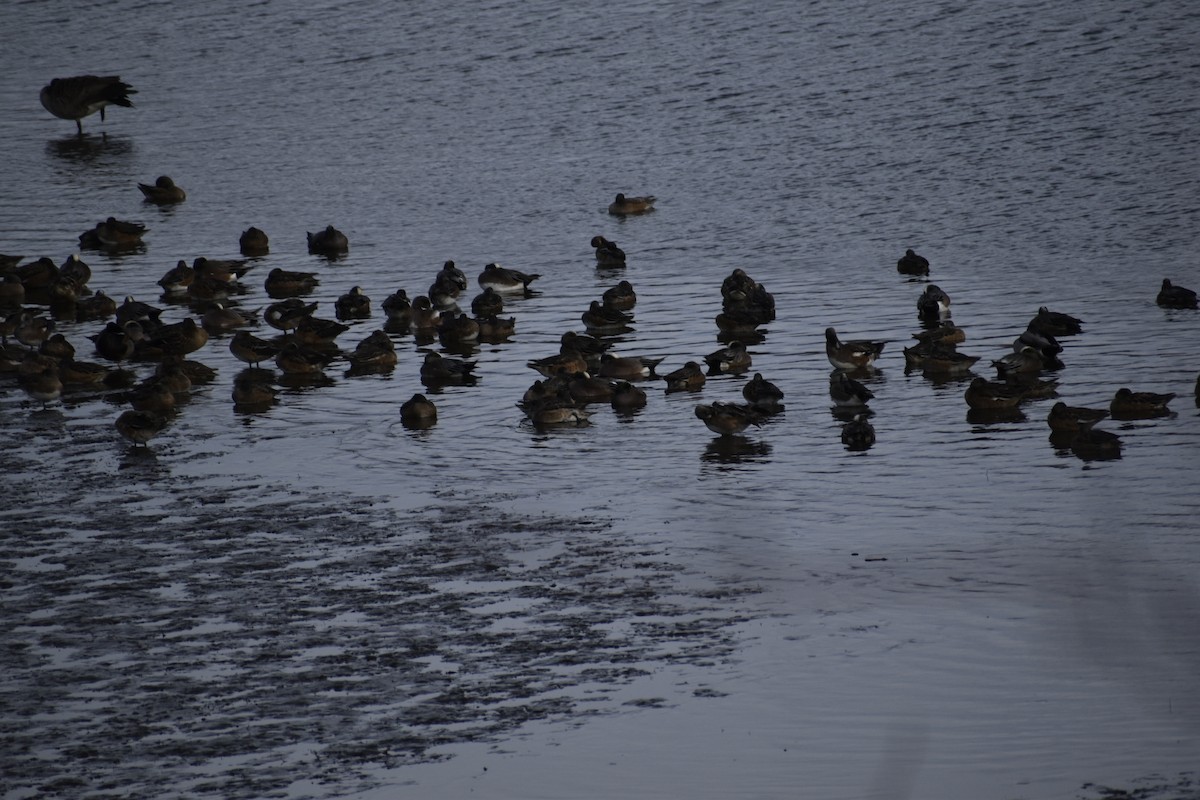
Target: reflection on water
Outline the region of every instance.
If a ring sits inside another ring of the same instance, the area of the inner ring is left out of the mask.
[[[120,136],[103,133],[99,135],[85,133],[81,135],[73,135],[47,141],[45,145],[45,153],[53,158],[81,167],[114,166],[129,159],[134,154],[134,139],[128,136]]]
[[[703,461],[729,465],[749,463],[764,463],[770,460],[772,448],[769,442],[740,435],[714,437],[706,446],[701,457]]]

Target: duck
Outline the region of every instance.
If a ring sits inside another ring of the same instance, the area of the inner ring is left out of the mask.
[[[1081,429],[1090,427],[1101,420],[1109,416],[1109,410],[1082,407],[1068,406],[1065,402],[1059,401],[1052,406],[1047,418],[1047,423],[1052,431],[1060,433],[1074,433]]]
[[[548,379],[557,375],[569,375],[581,372],[588,372],[588,363],[582,354],[563,345],[558,354],[528,361],[526,365]]]
[[[626,266],[626,254],[616,243],[600,235],[592,236],[591,244],[595,252],[596,267],[609,268],[622,268]]]
[[[662,362],[665,358],[651,358],[639,356],[617,356],[610,353],[603,353],[600,358],[599,374],[604,377],[625,380],[631,380],[654,379],[658,377],[654,369]]]
[[[160,434],[167,427],[167,418],[159,414],[152,412],[133,410],[127,410],[118,416],[115,422],[115,427],[119,434],[135,446],[148,447],[148,442]]]
[[[142,243],[143,236],[149,231],[143,224],[135,222],[118,220],[110,216],[104,222],[98,223],[92,231],[100,246],[115,248],[133,247]]]
[[[235,408],[241,410],[262,409],[268,407],[277,401],[278,390],[269,383],[266,377],[256,370],[248,370],[235,377],[233,384],[231,395]]]
[[[479,327],[479,339],[491,343],[497,343],[507,339],[515,334],[515,317],[505,318],[494,316],[478,317],[476,321]]]
[[[757,335],[758,329],[767,322],[760,310],[745,305],[735,308],[725,309],[716,316],[715,321],[718,330],[726,335],[749,337]]]
[[[443,345],[449,347],[477,342],[480,336],[480,325],[475,319],[459,311],[443,313],[440,317],[438,327],[438,336]]]
[[[269,254],[269,237],[264,231],[252,225],[239,235],[239,250],[242,255],[249,257],[261,257]]]
[[[610,403],[615,411],[626,413],[644,407],[647,402],[647,394],[645,390],[627,381],[614,381],[613,386],[613,391]]]
[[[856,408],[866,406],[874,397],[873,392],[860,382],[850,377],[844,372],[839,370],[834,372],[830,377],[829,391],[831,399],[838,408]]]
[[[456,312],[460,310],[456,300],[462,292],[456,285],[440,277],[433,282],[427,291],[426,296],[434,308],[440,312]]]
[[[104,320],[115,315],[117,308],[116,302],[101,290],[96,290],[93,295],[79,299],[75,306],[75,321],[80,322],[95,320]]]
[[[585,372],[575,372],[566,379],[566,389],[577,405],[600,402],[610,402],[614,391],[614,381],[603,377],[589,375]]]
[[[532,404],[524,408],[525,413],[536,427],[551,426],[558,426],[583,425],[588,424],[591,412],[568,403],[562,403],[552,400]]]
[[[18,369],[18,385],[32,400],[42,403],[42,410],[46,409],[48,404],[60,398],[64,387],[59,372],[59,367],[55,360],[33,353],[28,353]]]
[[[104,383],[110,371],[107,367],[93,362],[85,362],[77,361],[73,358],[59,360],[58,369],[60,379],[66,387],[78,388],[85,387],[93,387]]]
[[[192,379],[184,368],[182,359],[173,358],[159,363],[155,368],[153,379],[159,383],[169,391],[176,395],[187,393],[192,387]]]
[[[312,316],[318,306],[317,302],[307,303],[297,298],[289,298],[278,302],[268,305],[264,311],[263,317],[267,324],[286,333],[295,329],[305,319]]]
[[[949,296],[935,284],[928,284],[916,303],[919,319],[924,320],[936,321],[942,317],[949,314],[951,301]]]
[[[618,193],[608,207],[608,213],[620,216],[641,214],[654,210],[655,196],[627,196],[622,193]]]
[[[157,178],[153,184],[138,183],[138,187],[147,202],[163,205],[179,203],[186,200],[186,191],[175,183],[171,177],[163,175]]]
[[[337,337],[349,330],[349,326],[340,323],[336,321],[310,316],[306,316],[299,321],[292,334],[293,338],[299,343],[313,347],[326,347],[332,344]]]
[[[875,443],[876,435],[873,427],[863,414],[856,414],[853,419],[843,425],[840,437],[842,442],[849,451],[860,451],[868,449]]]
[[[503,311],[503,296],[491,286],[486,286],[481,293],[473,299],[470,306],[472,313],[478,317],[499,316]]]
[[[256,367],[263,361],[274,359],[279,353],[281,348],[273,343],[255,336],[246,330],[238,330],[230,340],[229,349],[234,357],[243,362]]]
[[[1066,313],[1053,311],[1044,306],[1038,308],[1037,314],[1028,322],[1027,329],[1041,333],[1056,336],[1065,336],[1078,334],[1082,332],[1082,320]]]
[[[404,289],[399,289],[384,299],[380,305],[388,320],[405,328],[411,324],[412,316],[412,303]]]
[[[1013,342],[1013,352],[1019,352],[1026,347],[1034,347],[1047,360],[1053,361],[1063,350],[1062,346],[1054,335],[1047,333],[1027,328]]]
[[[529,285],[541,276],[535,273],[526,273],[513,269],[502,267],[495,263],[490,263],[484,266],[483,272],[478,276],[478,282],[481,288],[491,288],[497,292],[505,294],[528,294],[530,290]]]
[[[15,328],[14,335],[18,342],[32,349],[37,349],[50,337],[56,326],[55,322],[49,318],[26,311],[22,313]]]
[[[1121,440],[1117,434],[1090,426],[1084,426],[1077,431],[1069,443],[1070,450],[1079,458],[1085,461],[1118,459],[1121,455]]]
[[[1168,403],[1176,397],[1176,393],[1156,393],[1144,391],[1135,392],[1127,388],[1121,388],[1115,394],[1110,404],[1110,412],[1113,418],[1123,420],[1157,417],[1169,414]]]
[[[971,409],[986,411],[1006,411],[1016,409],[1020,402],[1025,399],[1026,393],[1023,388],[1009,383],[989,381],[982,377],[976,377],[968,386],[964,394],[964,398]]]
[[[603,292],[601,302],[605,307],[622,311],[628,311],[636,305],[637,297],[631,283],[627,280],[623,280]]]
[[[71,77],[52,79],[40,92],[40,101],[44,108],[57,118],[76,121],[78,135],[83,135],[81,119],[99,111],[101,120],[105,121],[105,109],[110,105],[132,108],[133,104],[129,96],[138,92],[131,85],[121,80],[119,76],[80,75]]]
[[[275,364],[285,373],[291,375],[316,375],[322,372],[332,361],[335,357],[333,353],[313,349],[302,345],[295,341],[288,341],[275,357]]]
[[[720,289],[723,303],[736,303],[748,300],[759,284],[742,268],[734,268],[729,275],[724,278]]]
[[[204,385],[212,382],[216,376],[216,370],[198,361],[186,359],[177,355],[166,355],[160,363],[164,367],[176,367],[183,372],[194,385]]]
[[[131,358],[134,352],[136,341],[127,328],[111,320],[99,333],[91,336],[97,354],[108,360],[120,363]],[[134,325],[138,323],[128,323]]]
[[[349,249],[348,239],[345,234],[330,224],[326,228],[316,233],[306,232],[309,253],[331,257],[347,254]]]
[[[207,276],[224,283],[231,284],[239,280],[254,267],[244,259],[214,259],[201,256],[194,259],[192,265],[197,276]]]
[[[73,358],[75,354],[75,348],[66,338],[62,333],[53,333],[41,342],[38,348],[38,352],[46,356],[56,360],[60,360]]]
[[[953,346],[945,347],[939,347],[935,345],[921,358],[921,367],[927,376],[950,375],[961,375],[967,373],[980,360],[981,356],[974,356],[959,352]],[[905,350],[907,357],[909,349]]]
[[[199,350],[209,340],[209,333],[191,317],[185,317],[181,322],[160,326],[146,342],[139,342],[139,348],[145,344],[148,354],[160,350],[162,354],[182,356]]]
[[[0,274],[0,309],[9,310],[19,309],[25,301],[26,295],[25,287],[18,276],[12,272],[5,274]]]
[[[402,424],[410,428],[422,429],[430,427],[437,422],[438,414],[436,405],[423,394],[415,393],[411,398],[403,403],[400,408],[400,416]]]
[[[712,352],[704,357],[705,362],[708,366],[711,374],[740,374],[748,371],[752,363],[752,358],[745,345],[738,341],[732,341],[727,346]]]
[[[754,409],[763,414],[770,415],[781,413],[785,408],[781,401],[785,393],[774,383],[766,379],[759,373],[755,373],[752,379],[745,384],[742,389],[742,394],[744,398]],[[845,375],[839,371],[838,375]]]
[[[930,270],[930,264],[928,259],[918,254],[911,248],[906,250],[904,255],[897,261],[897,271],[902,274],[919,276],[928,275]]]
[[[1017,352],[1009,353],[1001,358],[991,361],[992,365],[996,368],[1001,379],[1006,379],[1011,376],[1036,374],[1048,367],[1038,349],[1025,345]]]
[[[631,330],[630,325],[633,321],[633,317],[625,312],[610,308],[604,307],[600,301],[593,300],[586,311],[580,316],[585,327],[590,333],[607,335],[623,333]]]
[[[268,295],[274,299],[278,299],[311,293],[320,282],[316,274],[311,272],[291,271],[276,267],[269,272],[264,282],[264,287]]]
[[[53,260],[47,257],[41,257],[36,260],[16,267],[14,273],[27,292],[37,289],[47,289],[57,282],[60,276],[60,270]]]
[[[463,384],[472,383],[478,378],[473,373],[475,362],[451,357],[444,357],[437,353],[431,351],[427,353],[420,369],[420,378],[425,385],[456,384]]]
[[[365,319],[371,316],[371,302],[360,286],[354,286],[346,293],[338,297],[335,303],[335,314],[338,320],[357,319]]]
[[[148,411],[161,414],[169,413],[175,410],[177,403],[175,393],[164,383],[151,376],[136,386],[127,393],[126,398],[133,409],[137,411]]]
[[[374,370],[378,371],[390,369],[397,364],[398,359],[394,344],[383,330],[376,330],[356,346],[355,350],[347,355],[352,370],[357,371]]]
[[[176,266],[170,269],[156,282],[167,295],[177,295],[185,293],[195,280],[196,274],[194,268],[181,259],[177,261]]]
[[[201,326],[212,335],[218,335],[256,324],[256,320],[253,313],[240,311],[234,308],[227,308],[220,303],[215,303],[209,310],[204,313],[201,319]]]
[[[412,300],[411,307],[411,327],[415,333],[431,332],[437,329],[440,312],[433,305],[429,297],[420,295]]]
[[[578,352],[590,361],[594,359],[598,366],[599,356],[611,348],[613,342],[604,340],[589,334],[580,334],[574,331],[567,331],[560,336],[560,350],[573,350]]]
[[[446,260],[441,267],[435,277],[435,282],[444,282],[450,284],[459,291],[466,291],[469,286],[465,273],[457,266],[455,261],[451,260]]]
[[[70,280],[80,287],[85,287],[92,277],[92,271],[89,265],[83,261],[78,253],[72,253],[67,256],[58,268],[60,280]]]
[[[876,360],[884,349],[886,342],[873,342],[865,340],[840,341],[834,328],[829,326],[825,331],[826,345],[826,353],[829,361],[835,368],[847,370],[866,369],[873,368]]]
[[[1198,309],[1197,292],[1181,286],[1173,285],[1169,279],[1164,278],[1156,299],[1157,304],[1162,307],[1180,309]]]
[[[951,346],[960,344],[966,340],[965,330],[948,320],[940,320],[938,325],[912,334],[912,338],[921,343],[934,343],[945,346]]]
[[[697,361],[688,361],[681,367],[665,375],[666,387],[666,394],[684,391],[698,391],[706,384],[706,375]]]
[[[763,418],[759,411],[746,404],[730,403],[717,401],[710,404],[700,404],[695,407],[695,415],[704,422],[708,429],[722,436],[729,436],[742,433],[750,425],[761,426]]]

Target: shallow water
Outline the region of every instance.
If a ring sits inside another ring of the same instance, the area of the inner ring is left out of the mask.
[[[423,294],[443,261],[453,258],[472,280],[489,261],[540,274],[536,295],[509,303],[518,334],[477,351],[479,384],[433,392],[440,422],[422,433],[400,426],[397,406],[418,390],[423,344],[395,335],[401,362],[391,374],[354,377],[337,361],[326,385],[290,387],[266,414],[235,414],[228,394],[240,368],[221,336],[193,356],[219,371],[144,453],[116,436],[117,396],[69,395],[43,412],[0,375],[6,494],[2,509],[5,798],[55,791],[67,796],[419,796],[632,797],[1096,797],[1103,785],[1187,797],[1200,733],[1195,468],[1200,421],[1194,402],[1200,315],[1154,305],[1161,278],[1197,287],[1197,39],[1200,17],[1188,4],[986,5],[709,4],[392,6],[365,0],[322,6],[284,1],[181,8],[118,2],[79,8],[31,2],[8,9],[0,131],[11,155],[0,207],[0,252],[64,259],[83,231],[110,215],[147,224],[146,248],[123,256],[84,251],[96,290],[158,303],[156,280],[179,259],[236,257],[238,234],[253,223],[271,235],[271,251],[246,277],[245,309],[267,304],[261,281],[272,267],[318,271],[321,317],[350,286],[361,285],[377,309],[338,340],[345,351],[383,324],[377,303],[397,288]],[[740,266],[775,294],[779,316],[752,347],[753,368],[785,389],[787,412],[731,443],[712,436],[692,413],[697,402],[739,398],[744,376],[711,377],[702,392],[666,395],[652,382],[647,409],[624,418],[601,406],[582,429],[537,431],[515,405],[535,376],[525,362],[551,353],[593,298],[624,277],[640,297],[620,352],[665,358],[663,372],[715,350],[721,279]],[[1048,400],[1026,404],[1018,421],[972,421],[962,397],[968,378],[937,383],[903,368],[923,281],[898,276],[893,264],[907,246],[926,254],[985,377],[1040,305],[1084,318],[1085,332],[1066,339],[1058,395],[1072,405],[1105,406],[1118,386],[1179,394],[1167,418],[1100,424],[1123,439],[1121,459],[1087,463],[1047,441]],[[847,337],[889,340],[872,388],[876,445],[848,453],[829,403],[822,331],[830,325]],[[83,139],[38,106],[36,90],[52,76],[118,73],[138,89],[135,107],[85,119]],[[166,173],[188,190],[188,202],[166,210],[143,204],[134,184]],[[304,235],[329,223],[349,234],[350,255],[333,263],[307,253]],[[615,191],[658,195],[658,211],[624,219],[604,213]],[[630,253],[626,270],[596,270],[588,241],[601,233]],[[61,325],[84,359],[99,323]],[[171,322],[193,312],[168,304]]]

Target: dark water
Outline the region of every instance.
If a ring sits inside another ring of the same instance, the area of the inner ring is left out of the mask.
[[[116,398],[77,393],[43,411],[0,375],[6,487],[1,509],[4,797],[77,796],[498,797],[1098,797],[1103,786],[1185,797],[1200,748],[1196,469],[1199,315],[1154,304],[1163,277],[1196,289],[1200,15],[1189,3],[809,4],[391,4],[23,4],[6,6],[0,124],[8,165],[0,194],[0,252],[64,259],[83,231],[110,215],[147,224],[146,248],[120,256],[84,251],[96,290],[158,303],[157,279],[179,259],[236,257],[239,232],[255,224],[271,236],[271,253],[246,276],[245,309],[267,304],[261,281],[272,267],[319,271],[322,317],[351,285],[363,286],[377,310],[338,339],[345,351],[383,324],[377,303],[398,287],[422,294],[447,258],[474,278],[489,261],[540,274],[538,295],[509,304],[518,334],[477,351],[479,384],[436,392],[439,425],[417,434],[399,425],[398,405],[418,390],[424,346],[397,334],[400,363],[391,374],[354,377],[337,361],[325,386],[287,388],[269,413],[235,414],[229,392],[240,365],[217,337],[192,357],[218,369],[146,453],[133,452],[111,426],[123,407]],[[692,413],[697,402],[739,399],[744,377],[712,377],[700,394],[666,394],[654,383],[646,410],[627,418],[598,406],[586,428],[534,430],[514,405],[536,375],[524,363],[552,353],[592,299],[624,277],[640,296],[620,352],[665,358],[664,372],[715,350],[721,280],[740,266],[775,294],[779,315],[752,349],[753,368],[785,389],[787,412],[731,444],[715,438]],[[1027,404],[1016,422],[969,420],[962,378],[939,383],[903,369],[923,282],[897,275],[895,261],[907,246],[926,254],[985,377],[1040,305],[1081,316],[1085,332],[1065,340],[1058,395],[1072,405],[1105,406],[1118,387],[1179,393],[1167,418],[1100,424],[1123,439],[1120,460],[1086,462],[1047,441],[1047,400]],[[846,336],[890,341],[871,385],[877,443],[866,452],[847,452],[829,402],[822,331],[832,325]],[[40,108],[36,93],[52,76],[118,73],[138,89],[135,107],[85,119],[85,137]],[[334,263],[306,253],[305,235],[330,223],[350,236],[350,255]],[[189,194],[177,208],[145,206],[134,184],[169,173]],[[660,197],[654,214],[621,219],[604,212],[616,191]],[[624,272],[596,270],[589,239],[601,233],[629,252]],[[85,359],[98,322],[60,326]]]

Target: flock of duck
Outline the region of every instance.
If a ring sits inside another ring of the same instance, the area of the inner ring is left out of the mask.
[[[397,290],[379,304],[386,322],[346,352],[335,341],[351,328],[344,322],[372,318],[372,301],[356,286],[336,299],[333,320],[316,316],[319,303],[304,300],[321,283],[318,273],[272,268],[262,283],[270,302],[262,311],[262,321],[278,333],[267,339],[254,334],[259,314],[240,309],[234,298],[248,293],[245,276],[270,250],[268,234],[253,226],[238,238],[242,259],[180,261],[157,281],[164,303],[186,304],[195,315],[170,324],[162,321],[163,308],[127,297],[120,305],[101,290],[90,292],[91,270],[77,253],[58,264],[46,256],[23,264],[20,256],[0,256],[0,373],[15,373],[21,390],[44,407],[70,391],[100,391],[130,407],[115,418],[115,429],[135,446],[145,445],[167,427],[191,387],[213,381],[216,371],[188,357],[216,338],[228,337],[228,351],[247,366],[233,379],[232,401],[237,410],[257,414],[278,402],[278,386],[329,383],[324,371],[339,358],[349,363],[348,376],[391,371],[399,362],[392,336],[412,334],[419,347],[440,341],[445,354],[427,349],[419,375],[427,389],[476,383],[476,363],[466,358],[480,342],[502,343],[516,332],[516,318],[503,316],[507,299],[533,297],[538,276],[488,263],[478,275],[469,315],[459,307],[472,283],[453,261],[445,261],[423,296]],[[611,353],[615,338],[631,330],[637,295],[629,280],[621,280],[590,303],[580,316],[585,332],[563,331],[558,352],[527,362],[539,375],[516,403],[535,426],[587,424],[590,404],[607,403],[619,414],[633,413],[648,402],[644,382],[662,379],[667,393],[700,391],[709,376],[748,374],[753,361],[745,343],[762,340],[760,328],[775,319],[775,297],[739,267],[721,283],[722,308],[715,320],[721,347],[661,376],[656,370],[664,359]],[[1013,352],[991,362],[998,379],[973,378],[964,392],[970,418],[993,420],[1020,417],[1023,403],[1056,396],[1057,381],[1042,374],[1062,369],[1060,339],[1082,332],[1077,318],[1041,307],[1013,342]],[[842,421],[841,440],[849,450],[866,450],[876,442],[869,403],[875,396],[861,381],[873,374],[886,342],[842,340],[832,326],[825,331],[827,357],[833,368],[828,387],[835,417]],[[1106,410],[1054,404],[1047,417],[1052,441],[1086,459],[1119,457],[1120,437],[1095,426],[1104,418],[1127,419],[1161,416],[1174,396],[1120,388]],[[965,377],[980,359],[957,350],[966,333],[950,319],[951,297],[930,282],[916,302],[921,329],[903,353],[907,369],[920,369],[927,375]],[[735,436],[783,412],[783,391],[757,372],[742,387],[743,402],[717,401],[695,405],[695,416],[720,437]],[[116,77],[81,76],[54,80],[41,91],[41,103],[55,116],[77,122],[109,105],[130,106],[133,89]],[[109,217],[79,236],[79,248],[116,252],[142,247],[145,226]],[[96,354],[113,366],[76,359],[76,347],[54,328],[62,320],[105,323],[91,339]],[[335,261],[349,252],[349,238],[332,226],[307,235],[309,253]],[[400,422],[417,430],[437,424],[437,405],[421,392],[400,405]],[[185,202],[188,194],[167,175],[137,186],[145,202],[163,205]],[[597,269],[621,270],[627,254],[614,242],[598,235],[591,239]],[[654,211],[655,197],[618,194],[606,210],[625,218]],[[1165,308],[1197,308],[1197,293],[1164,280],[1156,301]],[[896,264],[899,274],[927,280],[930,262],[910,249]],[[131,364],[153,365],[152,373],[140,379]]]

